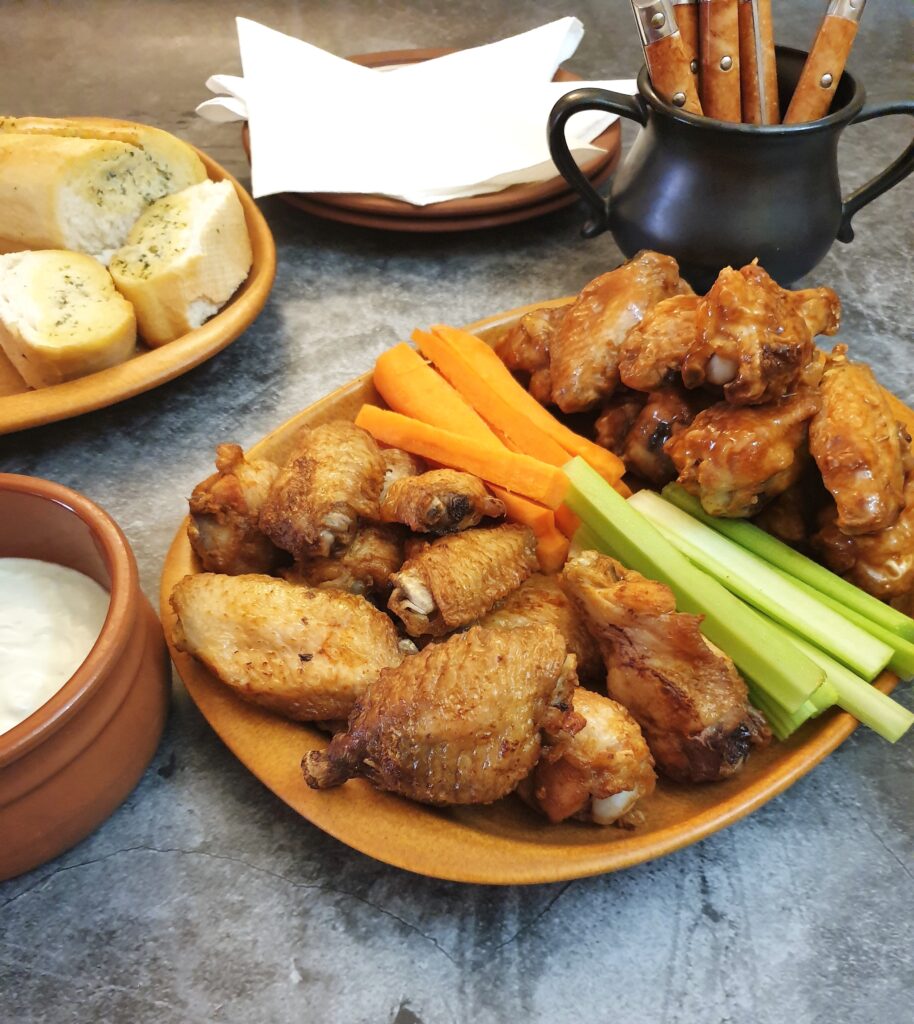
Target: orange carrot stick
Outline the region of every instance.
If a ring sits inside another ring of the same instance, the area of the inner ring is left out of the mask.
[[[552,511],[542,506],[490,484],[488,489],[505,504],[508,518],[530,527],[537,539],[537,557],[544,572],[550,573],[558,571],[564,564],[570,547],[568,540],[557,528],[555,517]]]
[[[556,525],[565,537],[571,539],[574,535],[579,527],[581,522],[578,516],[573,513],[565,504],[556,509],[554,515]]]

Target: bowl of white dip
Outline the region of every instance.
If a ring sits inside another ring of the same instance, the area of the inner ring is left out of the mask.
[[[166,717],[170,687],[170,673],[161,625],[139,587],[135,558],[120,528],[103,510],[83,496],[61,485],[32,477],[0,474],[0,838],[0,881],[32,869],[77,843],[113,812],[135,786],[156,749]]]

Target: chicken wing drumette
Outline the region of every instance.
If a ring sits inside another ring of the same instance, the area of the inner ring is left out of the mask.
[[[558,326],[564,318],[568,306],[536,308],[523,316],[499,341],[494,349],[502,360],[513,372],[528,376],[527,387],[531,394],[544,405],[551,402],[552,389],[550,369],[550,344]]]
[[[298,561],[315,556],[326,556],[347,546],[355,534],[360,517],[377,520],[379,516],[379,499],[386,468],[384,459],[374,439],[365,431],[350,422],[341,420],[327,423],[307,431],[289,461],[282,468],[261,511],[260,526],[276,545],[291,553]]]
[[[574,657],[567,654],[562,636],[549,626],[502,630],[477,628],[432,645],[406,660],[397,668],[383,672],[354,707],[346,732],[336,735],[325,752],[311,751],[301,762],[306,781],[314,789],[332,788],[359,774],[379,787],[424,803],[437,805],[490,803],[510,793],[539,760],[545,740],[561,745],[582,722],[572,709],[575,682]]]
[[[386,595],[390,592],[390,576],[400,568],[404,560],[404,531],[399,525],[367,523],[358,529],[350,545],[336,557],[320,557],[309,559],[282,573],[287,580],[310,586],[342,590],[355,594]]]
[[[296,720],[346,719],[357,698],[383,669],[398,665],[403,657],[392,621],[363,598],[336,591],[311,589],[266,576],[200,574],[186,577],[172,591],[171,604],[178,618],[173,637],[178,649],[192,654],[240,697]]]
[[[505,505],[489,493],[481,480],[470,474],[450,469],[439,469],[393,481],[379,507],[382,521],[403,523],[415,532],[441,534],[463,530],[477,525],[484,517],[504,517]]]
[[[630,330],[621,346],[619,368],[621,381],[628,387],[641,391],[654,391],[672,384],[681,383],[682,364],[686,354],[697,340],[697,313],[700,297],[694,295],[676,295],[662,300],[648,310],[641,322]]]
[[[690,424],[701,406],[693,396],[679,388],[669,387],[649,394],[646,402],[633,422],[624,440],[621,456],[628,471],[636,474],[655,486],[660,487],[676,478],[677,472],[670,457],[664,449],[666,442],[678,431]]]
[[[260,459],[246,460],[241,447],[235,444],[221,444],[216,451],[217,472],[196,486],[189,500],[190,520],[188,527],[189,540],[204,570],[230,574],[272,571],[282,554],[259,528],[260,512],[279,470],[272,462]]]
[[[601,645],[608,666],[607,689],[609,696],[627,708],[638,722],[661,772],[678,781],[701,782],[725,778],[739,770],[752,748],[766,744],[771,736],[762,715],[749,705],[747,687],[729,658],[706,641],[699,630],[700,618],[677,612],[673,595],[667,586],[644,578],[610,558],[588,550],[569,562],[563,571],[564,585]]]

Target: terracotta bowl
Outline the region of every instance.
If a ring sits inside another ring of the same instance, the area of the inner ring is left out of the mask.
[[[170,690],[170,672],[161,627],[151,606],[140,590],[135,558],[122,531],[106,513],[83,496],[61,485],[31,477],[0,473],[0,557],[24,557],[52,561],[87,574],[111,593],[109,610],[100,635],[83,664],[54,697],[17,726],[0,736],[0,881],[28,871],[72,847],[105,820],[133,789],[156,749],[165,722]]]

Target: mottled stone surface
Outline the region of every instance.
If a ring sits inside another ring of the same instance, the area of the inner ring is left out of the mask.
[[[96,834],[53,863],[0,887],[0,1018],[5,1024],[70,1022],[414,1024],[532,1020],[553,1022],[869,1024],[912,1019],[914,924],[914,738],[894,747],[863,731],[785,794],[733,828],[663,860],[612,876],[527,889],[466,887],[413,877],[352,852],[301,820],[264,789],[223,747],[176,683],[171,721],[155,760],[131,798]],[[369,366],[377,353],[421,322],[466,321],[539,298],[571,292],[620,258],[609,239],[581,241],[578,209],[500,231],[436,238],[389,235],[323,223],[265,201],[280,253],[277,284],[263,315],[241,339],[211,362],[148,395],[69,422],[0,439],[0,469],[51,477],[87,493],[115,515],[135,547],[145,590],[155,603],[160,564],[194,482],[209,472],[213,443],[226,438],[249,444],[294,412]],[[0,4],[0,102],[7,113],[104,114],[151,121],[191,139],[244,178],[246,170],[236,128],[207,125],[193,115],[208,73],[238,71],[232,14],[245,13],[339,53],[484,42],[574,11],[589,31],[571,66],[586,76],[623,76],[639,64],[635,32],[625,0],[419,3],[174,3],[120,0],[106,3]],[[835,285],[845,304],[843,336],[907,402],[914,401],[911,295],[913,185],[908,182],[857,216],[855,244],[836,247],[809,282]],[[877,101],[911,94],[914,41],[909,0],[870,3],[852,61]],[[840,155],[846,185],[855,185],[889,162],[908,140],[911,122],[897,118],[848,130]],[[780,42],[808,46],[824,1],[774,0]]]

